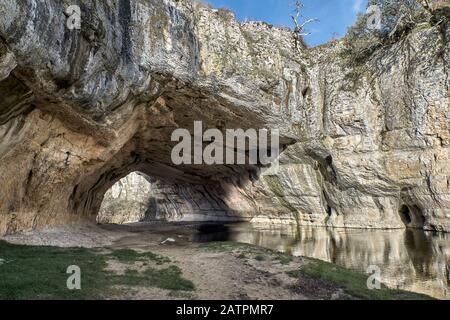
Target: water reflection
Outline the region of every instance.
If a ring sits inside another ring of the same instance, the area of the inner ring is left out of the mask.
[[[304,227],[300,228],[292,227],[286,227],[274,229],[261,229],[248,224],[234,224],[221,227],[200,229],[194,237],[196,241],[210,241],[231,240],[254,244],[294,255],[312,257],[334,263],[364,273],[370,265],[377,265],[382,270],[382,281],[391,287],[423,293],[437,298],[450,299],[450,281],[449,277],[450,253],[450,234],[426,232],[415,230],[351,230]]]
[[[232,229],[230,226],[219,224],[202,224],[196,227],[197,232],[193,234],[193,242],[202,242],[225,241],[229,241],[232,237]]]

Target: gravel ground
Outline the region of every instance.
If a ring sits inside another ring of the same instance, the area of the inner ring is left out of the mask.
[[[119,239],[130,234],[127,230],[109,230],[98,226],[94,224],[84,224],[82,225],[69,225],[58,227],[54,227],[38,231],[34,231],[19,233],[2,237],[0,239],[13,244],[17,244],[41,246],[72,247],[79,247],[90,248],[110,246]]]

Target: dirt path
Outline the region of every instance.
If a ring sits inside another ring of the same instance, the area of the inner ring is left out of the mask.
[[[69,225],[49,228],[39,231],[24,232],[0,237],[0,240],[4,240],[10,243],[15,244],[35,246],[51,246],[67,248],[74,247],[92,248],[110,246],[116,241],[126,236],[132,235],[126,230],[110,230],[106,228],[102,228],[94,224],[76,224],[74,225]]]
[[[182,269],[184,277],[192,281],[197,288],[193,294],[174,294],[173,292],[150,288],[142,288],[126,293],[124,297],[138,299],[165,299],[180,298],[226,300],[266,299],[301,300],[307,298],[296,290],[296,279],[288,276],[285,272],[297,269],[303,262],[302,258],[295,258],[288,264],[282,264],[267,253],[261,261],[257,260],[250,254],[244,258],[240,253],[233,251],[227,251],[223,252],[207,249],[200,244],[196,244],[188,241],[186,236],[177,235],[174,244],[164,245],[160,244],[171,234],[140,233],[142,234],[122,238],[111,246],[115,249],[132,249],[140,251],[150,251],[167,257]],[[253,252],[253,256],[258,254]]]
[[[200,244],[191,242],[190,237],[191,230],[188,225],[160,224],[157,229],[139,225],[133,226],[112,226],[80,225],[61,227],[12,235],[1,238],[11,243],[40,246],[75,247],[115,249],[130,249],[155,253],[170,258],[173,264],[181,268],[184,277],[194,283],[196,290],[192,292],[173,291],[150,287],[119,287],[120,294],[111,298],[118,299],[219,299],[223,300],[268,299],[305,299],[306,297],[295,290],[296,279],[288,276],[285,272],[297,268],[302,262],[302,258],[296,258],[288,265],[284,265],[268,256],[262,261],[258,261],[250,257],[242,258],[235,252],[219,252],[207,250]],[[123,266],[111,264],[111,272],[120,272]],[[169,238],[176,240],[174,244],[162,245],[161,242]]]

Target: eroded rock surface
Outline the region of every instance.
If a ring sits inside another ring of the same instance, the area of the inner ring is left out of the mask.
[[[189,1],[129,0],[78,2],[82,12],[81,31],[66,28],[65,1],[0,0],[0,177],[0,235],[8,233],[95,218],[107,190],[131,172],[139,171],[158,181],[160,217],[179,219],[232,219],[351,227],[396,228],[408,226],[450,231],[448,70],[449,52],[441,49],[449,43],[435,27],[417,29],[406,39],[388,48],[378,51],[361,71],[347,67],[339,55],[339,42],[313,49],[294,49],[291,32],[262,23],[239,24],[230,12],[211,9]],[[174,166],[170,158],[172,146],[171,135],[175,128],[192,129],[194,121],[202,121],[205,128],[280,129],[283,149],[280,171],[275,175],[262,177],[256,166]]]

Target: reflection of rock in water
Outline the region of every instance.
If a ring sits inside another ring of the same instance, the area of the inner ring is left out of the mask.
[[[250,233],[245,228],[231,227],[237,232],[233,239],[262,246],[296,255],[312,257],[335,263],[364,273],[370,265],[376,265],[380,267],[382,272],[382,280],[391,287],[414,291],[440,298],[449,298],[446,294],[449,288],[447,280],[448,264],[450,260],[450,235],[441,233],[427,233],[417,230],[352,230],[303,227],[299,229],[295,227],[286,227],[282,229],[260,230],[253,229]]]
[[[405,240],[404,242],[410,258],[414,268],[415,272],[424,276],[432,276],[433,274],[431,267],[432,266],[433,254],[439,254],[439,252],[434,252],[433,248],[432,243],[428,238],[426,234],[422,232],[417,232],[409,229],[405,231]]]
[[[196,229],[197,232],[192,235],[192,240],[196,242],[200,242],[223,241],[227,241],[231,239],[230,228],[222,224],[205,223],[198,226]]]
[[[450,264],[447,264],[446,268],[447,284],[450,285]]]

